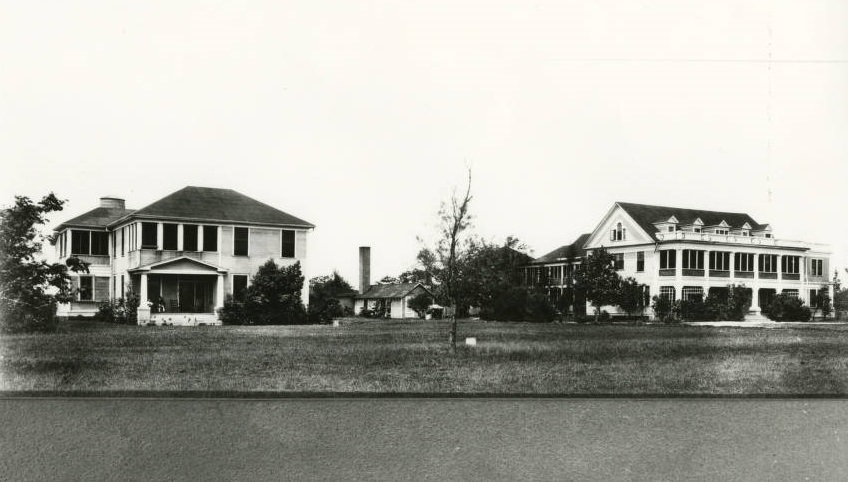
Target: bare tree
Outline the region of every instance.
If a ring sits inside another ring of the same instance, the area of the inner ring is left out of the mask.
[[[452,349],[456,350],[457,326],[456,312],[457,308],[457,268],[459,241],[462,233],[470,226],[471,218],[469,211],[469,206],[471,199],[471,172],[469,168],[466,192],[462,199],[457,198],[456,192],[451,196],[450,205],[443,203],[439,213],[441,220],[441,238],[438,251],[442,260],[442,264],[446,268],[444,277],[445,289],[451,308],[451,325],[449,339]]]

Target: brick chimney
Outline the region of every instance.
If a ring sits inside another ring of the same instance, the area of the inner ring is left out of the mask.
[[[366,293],[370,286],[370,247],[364,246],[359,248],[359,288],[360,294]]]
[[[110,197],[100,197],[100,207],[104,208],[115,209],[125,209],[125,200],[120,198],[114,197]]]

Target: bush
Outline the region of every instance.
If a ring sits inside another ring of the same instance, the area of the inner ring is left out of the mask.
[[[651,305],[656,317],[659,321],[666,322],[674,320],[675,304],[678,303],[667,298],[668,297],[653,296]]]
[[[243,302],[235,299],[232,294],[226,295],[223,307],[218,309],[218,315],[223,325],[243,325],[248,324]]]
[[[137,324],[137,311],[140,300],[138,296],[131,289],[127,289],[126,294],[126,298],[120,298],[104,301],[99,304],[97,317],[105,322],[124,324]]]
[[[812,314],[810,308],[803,305],[803,301],[797,297],[782,293],[775,296],[771,303],[767,306],[763,308],[762,313],[770,319],[774,321],[809,321]]]

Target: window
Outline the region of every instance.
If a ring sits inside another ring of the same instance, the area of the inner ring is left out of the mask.
[[[766,238],[770,238],[773,236],[769,233],[766,233],[765,236]]]
[[[121,247],[121,257],[125,256],[126,236],[126,228],[124,227],[125,228],[121,228],[120,233],[121,243],[120,241]]]
[[[213,252],[218,250],[217,245],[217,238],[218,226],[203,226],[203,251],[209,251]]]
[[[712,251],[711,250],[709,258],[709,270],[730,271],[730,252]]]
[[[71,255],[88,255],[90,252],[90,231],[72,230],[71,233]]]
[[[142,235],[141,240],[143,249],[158,249],[157,238],[157,223],[142,223]]]
[[[675,230],[675,226],[668,226],[667,229],[668,232],[674,232]]]
[[[745,237],[749,236],[749,235],[748,231],[742,231],[741,234],[744,238]]]
[[[248,256],[249,234],[249,229],[247,228],[236,227],[234,230],[234,249],[233,254],[236,256]]]
[[[683,255],[682,266],[683,269],[697,269],[701,270],[704,269],[704,250],[683,250],[682,255]]]
[[[614,262],[614,266],[615,270],[623,270],[624,268],[624,254],[622,253],[615,253],[617,254],[613,254]]]
[[[773,273],[777,273],[777,255],[759,254],[759,272]]]
[[[281,257],[291,258],[295,257],[295,231],[291,230],[282,230],[281,235],[282,240],[281,243]]]
[[[729,234],[729,230],[725,229],[716,229],[714,234],[725,235]]]
[[[79,279],[79,301],[93,301],[93,277],[89,276],[80,276]]]
[[[699,227],[695,227],[694,229],[693,227],[693,231],[696,233],[701,233],[702,231],[703,230]]]
[[[178,224],[166,223],[163,226],[163,250],[178,250]]]
[[[244,296],[244,293],[247,287],[248,275],[233,275],[233,297],[237,300],[242,300]]]
[[[753,272],[754,266],[754,253],[736,253],[734,261],[735,267],[735,271],[740,272]]]
[[[644,270],[644,253],[643,251],[639,251],[638,253],[637,251],[636,271],[639,272],[643,272]]]
[[[660,250],[660,269],[676,269],[676,251],[672,250]]]
[[[626,239],[626,228],[622,228],[622,223],[619,222],[614,229],[611,230],[611,235],[610,239],[613,241],[621,241]]]
[[[811,259],[811,276],[823,276],[823,259]]]
[[[94,255],[104,255],[104,256],[109,254],[108,245],[109,236],[108,232],[91,232],[91,254]]]
[[[121,275],[121,290],[120,288],[121,294],[121,298],[124,298],[125,294],[125,282],[124,275]]]
[[[687,286],[682,287],[682,298],[684,301],[703,300],[703,287]]]
[[[187,224],[183,226],[183,250],[188,251],[198,251],[198,225]]]
[[[675,301],[675,288],[672,286],[660,286],[660,298],[662,298],[671,301]]]
[[[799,298],[800,294],[798,289],[783,289],[782,292],[784,294],[795,298]]]
[[[798,256],[782,256],[782,273],[789,274],[799,274],[800,270],[799,271],[800,257]]]

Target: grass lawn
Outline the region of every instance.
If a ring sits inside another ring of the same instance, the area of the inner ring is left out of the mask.
[[[781,326],[774,328],[729,328],[652,325],[596,325],[460,322],[460,337],[477,336],[477,347],[461,346],[454,355],[447,347],[448,324],[444,321],[368,321],[332,326],[212,327],[136,327],[85,321],[65,322],[57,334],[0,335],[0,391],[30,391],[91,392],[110,391],[319,392],[376,393],[651,395],[722,394],[848,394],[848,325]]]

